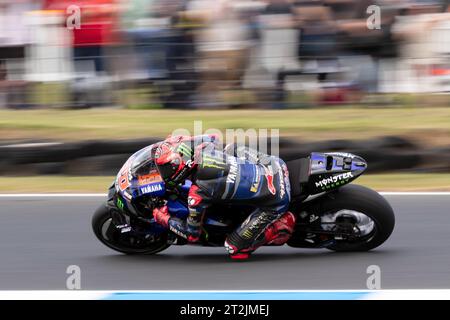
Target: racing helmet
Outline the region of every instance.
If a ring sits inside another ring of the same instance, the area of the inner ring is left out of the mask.
[[[155,163],[159,173],[165,182],[180,183],[186,179],[192,171],[194,162],[193,161],[194,151],[193,153],[192,145],[189,141],[177,140],[172,140],[161,143],[156,150],[155,155]]]

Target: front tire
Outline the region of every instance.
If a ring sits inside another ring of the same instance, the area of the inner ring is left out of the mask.
[[[119,229],[115,227],[112,221],[112,215],[109,209],[103,203],[95,212],[92,218],[92,226],[94,233],[100,242],[101,242],[108,247],[116,251],[127,254],[155,254],[164,250],[170,246],[167,242],[167,238],[165,234],[158,236],[153,242],[139,242],[138,236],[134,242],[129,236],[128,238],[121,234]]]

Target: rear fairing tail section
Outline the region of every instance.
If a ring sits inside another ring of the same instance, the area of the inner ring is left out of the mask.
[[[310,167],[308,183],[306,187],[309,194],[313,195],[314,194],[331,191],[351,182],[361,175],[367,169],[367,164],[365,160],[359,156],[348,153],[331,152],[329,153],[312,153],[310,157]]]

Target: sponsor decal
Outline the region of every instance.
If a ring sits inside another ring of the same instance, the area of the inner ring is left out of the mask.
[[[200,188],[198,186],[194,185],[190,188],[188,196],[188,204],[190,207],[194,206],[198,206],[201,202],[203,200],[201,196],[196,192],[198,192]]]
[[[130,227],[124,227],[126,228],[121,228],[120,232],[123,233],[127,233],[131,231],[133,229]]]
[[[192,160],[187,160],[185,165],[187,166],[185,167],[192,168],[194,164],[194,161]]]
[[[335,184],[340,184],[340,182],[343,182],[349,179],[354,177],[352,173],[351,172],[348,172],[344,173],[332,176],[328,178],[323,179],[317,182],[315,182],[315,186],[318,187],[326,187]]]
[[[243,234],[243,238],[247,239],[251,239],[253,235],[253,234],[250,230],[246,230]]]
[[[166,142],[162,142],[157,148],[154,157],[155,159],[159,159],[160,158],[165,154],[169,152],[173,151],[173,147],[170,143]]]
[[[169,226],[169,228],[172,232],[181,237],[187,239],[187,236],[184,234],[179,230],[172,226]]]
[[[138,176],[138,183],[140,186],[145,185],[147,185],[153,183],[162,182],[162,177],[156,172],[154,172],[149,174],[141,176]]]
[[[226,166],[224,165],[210,162],[204,163],[206,162],[202,162],[202,168],[212,168],[221,169],[221,170],[225,169]]]
[[[255,179],[250,189],[251,192],[256,193],[258,190],[259,185],[260,181],[260,175],[258,170],[256,170]]]
[[[285,181],[285,177],[283,173],[283,176],[280,172],[279,176],[280,184],[280,197],[281,199],[285,196],[286,192]]]
[[[350,153],[340,152],[333,152],[331,153],[327,153],[328,155],[332,155],[344,157],[348,157],[353,159],[356,156]]]
[[[120,191],[124,191],[126,189],[130,186],[130,176],[129,171],[131,164],[132,160],[131,156],[126,163],[125,163],[121,169],[117,179],[117,183],[119,187]]]
[[[155,184],[151,184],[140,188],[140,192],[143,194],[158,192],[163,190],[163,186],[161,183],[157,183]]]
[[[229,157],[230,167],[226,182],[227,183],[235,183],[235,182],[237,175],[238,168],[237,165],[237,159],[233,157]]]
[[[267,218],[267,214],[265,213],[261,213],[250,225],[248,229],[252,235],[255,228],[257,231],[261,224],[263,224]]]
[[[117,202],[116,203],[117,207],[121,210],[124,210],[124,204],[122,200],[123,199],[117,198]]]
[[[283,163],[282,168],[284,175],[285,178],[289,178],[289,172],[286,164],[284,164]]]
[[[267,182],[268,189],[271,194],[275,196],[276,190],[273,183],[273,175],[272,168],[270,165],[267,167],[264,166],[265,171],[265,175]]]
[[[180,177],[183,178],[188,170],[192,169],[192,168],[194,165],[195,164],[194,161],[190,160],[188,160],[185,165],[176,175],[173,179],[176,180],[178,180]]]
[[[282,177],[280,177],[280,198],[283,198],[284,197],[286,193],[285,186],[284,178]]]
[[[197,196],[189,196],[188,199],[188,205],[192,207],[192,206],[196,206],[199,205],[202,199],[200,196],[196,195]]]
[[[230,245],[229,245],[227,241],[226,243],[225,241],[224,246],[226,250],[229,254],[233,254],[235,252],[234,248]]]
[[[127,191],[123,191],[122,194],[126,199],[131,200],[132,198],[132,197]]]
[[[289,172],[287,167],[285,163],[284,165],[283,163],[282,168],[284,174],[285,188],[286,192],[291,193],[290,183],[289,176]]]
[[[202,168],[211,168],[222,169],[222,170],[226,168],[226,164],[224,160],[216,157],[214,157],[207,155],[203,155],[203,156],[201,159],[201,164]]]
[[[177,147],[176,151],[189,158],[192,156],[192,151],[191,147],[184,143],[182,143]]]
[[[121,225],[117,225],[116,228],[119,229],[120,229],[120,233],[126,233],[131,231],[132,230],[131,226],[128,225],[128,224],[125,224]]]

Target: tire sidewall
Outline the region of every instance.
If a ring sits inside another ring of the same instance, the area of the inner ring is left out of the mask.
[[[392,208],[385,198],[375,191],[365,187],[351,184],[343,187],[327,197],[325,201],[321,202],[321,208],[322,212],[336,212],[345,209],[357,211],[366,215],[374,221],[376,230],[370,241],[357,243],[351,245],[343,241],[339,241],[332,245],[326,248],[336,251],[367,251],[375,248],[381,245],[389,238],[393,231],[395,224],[395,216]]]
[[[98,240],[111,249],[126,254],[155,254],[164,250],[170,246],[165,241],[151,248],[147,249],[134,249],[126,247],[122,247],[114,244],[104,238],[102,234],[102,228],[104,224],[108,219],[112,218],[110,211],[105,203],[96,210],[92,218],[92,229]]]

